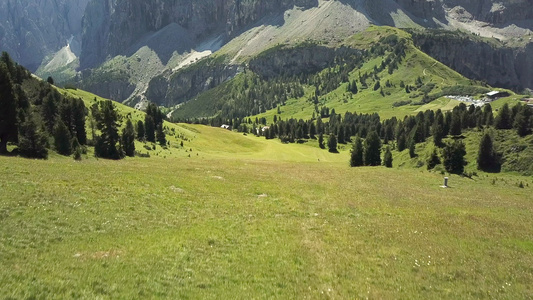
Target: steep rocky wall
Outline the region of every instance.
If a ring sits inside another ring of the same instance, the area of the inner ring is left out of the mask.
[[[185,102],[193,98],[200,93],[217,86],[235,76],[239,71],[238,66],[214,63],[206,64],[201,67],[194,66],[181,70],[173,75],[165,74],[156,77],[151,80],[145,95],[148,100],[157,104],[169,107]]]
[[[271,55],[262,55],[250,61],[249,68],[257,74],[264,78],[269,78],[284,75],[291,76],[301,74],[308,74],[316,72],[335,65],[335,58],[338,56],[343,57],[347,55],[359,55],[360,51],[349,48],[333,48],[322,46],[307,46],[280,50]]]
[[[83,21],[84,35],[81,62],[81,68],[93,67],[109,56],[113,57],[124,52],[140,38],[150,32],[154,32],[172,23],[176,23],[185,28],[196,38],[205,37],[215,33],[231,37],[244,27],[273,12],[280,11],[295,5],[302,6],[311,6],[319,4],[317,0],[166,0],[142,1],[138,0],[91,0]]]
[[[72,36],[80,36],[82,30],[80,21],[89,0],[26,0],[22,1],[10,0],[2,0],[0,4],[0,51],[8,51],[14,59],[32,71],[36,70],[41,64],[45,56],[57,51],[65,45],[67,40]]]
[[[533,43],[529,43],[526,47],[514,48],[505,47],[502,45],[497,45],[463,35],[445,32],[442,31],[437,33],[433,32],[414,35],[415,44],[423,51],[465,76],[469,78],[484,81],[493,86],[509,88],[520,91],[524,88],[532,88],[533,86]]]

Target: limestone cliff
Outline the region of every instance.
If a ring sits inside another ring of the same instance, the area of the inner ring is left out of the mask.
[[[66,45],[68,40],[74,37],[72,41],[78,45],[71,47],[75,52],[79,52],[79,39],[81,39],[81,19],[89,0],[27,0],[23,1],[3,0],[0,4],[0,51],[7,51],[17,61],[32,71],[36,70],[41,64],[45,56],[54,53]]]
[[[232,37],[246,26],[273,12],[280,11],[295,5],[302,6],[310,6],[317,5],[318,0],[256,0],[252,1],[236,0],[156,0],[152,1],[130,0],[90,0],[83,22],[84,33],[81,63],[82,68],[93,67],[106,59],[123,53],[146,34],[155,32],[172,23],[176,23],[189,31],[190,36],[198,40],[213,34],[223,34],[228,38]]]

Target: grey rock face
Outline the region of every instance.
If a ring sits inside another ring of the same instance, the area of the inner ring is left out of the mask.
[[[32,71],[36,70],[42,62],[45,56],[54,52],[66,45],[68,38],[81,36],[81,19],[89,0],[27,0],[23,1],[11,0],[2,0],[0,4],[0,51],[8,51],[14,59]]]
[[[214,34],[224,34],[228,37],[232,37],[244,27],[275,11],[281,11],[294,5],[310,7],[318,4],[318,0],[256,0],[252,1],[234,0],[155,0],[151,1],[131,0],[90,0],[83,22],[84,33],[81,63],[82,68],[92,67],[102,62],[109,56],[113,57],[124,52],[138,40],[148,33],[153,33],[170,24],[175,23],[187,29],[192,37],[198,39]]]

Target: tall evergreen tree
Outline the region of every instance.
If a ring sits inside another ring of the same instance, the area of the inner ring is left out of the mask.
[[[30,114],[26,119],[24,123],[22,123],[19,129],[19,136],[18,149],[21,155],[25,157],[32,158],[47,159],[48,155],[47,142],[47,135],[40,124],[42,123],[38,119],[38,115],[34,114]]]
[[[499,159],[494,147],[491,135],[487,132],[485,132],[480,141],[478,154],[477,161],[477,165],[478,169],[488,172],[499,172],[500,166]]]
[[[111,100],[108,100],[99,102],[99,110],[95,116],[96,120],[96,125],[102,134],[97,139],[95,147],[95,155],[98,157],[112,159],[121,159],[123,155],[121,148],[116,145],[119,143],[119,136],[118,129],[120,126],[120,116],[116,108]]]
[[[324,137],[322,132],[321,134],[320,132],[318,140],[319,146],[321,149],[325,149],[324,141]]]
[[[160,146],[165,147],[167,142],[166,137],[166,135],[164,131],[162,123],[161,125],[160,123],[157,127],[156,133],[156,137],[157,141],[160,145]]]
[[[134,157],[135,155],[135,133],[133,125],[130,119],[128,117],[126,124],[126,125],[122,132],[122,142],[121,144],[125,155],[130,157]]]
[[[147,114],[145,117],[145,123],[144,121],[145,127],[145,132],[146,140],[149,142],[155,142],[156,139],[155,134],[156,127],[153,117]]]
[[[367,136],[364,143],[364,164],[367,166],[381,166],[381,146],[382,146],[380,138],[376,131],[371,131]]]
[[[332,153],[336,153],[338,152],[337,147],[337,139],[335,135],[336,134],[330,134],[328,140],[328,151]]]
[[[511,129],[513,124],[512,120],[511,111],[508,104],[506,103],[505,103],[500,110],[498,115],[495,119],[494,124],[497,129]]]
[[[483,108],[483,125],[491,126],[493,124],[494,118],[491,105],[490,104],[486,104]]]
[[[464,167],[467,163],[464,157],[466,155],[466,151],[464,143],[459,140],[457,140],[452,143],[448,143],[443,150],[443,163],[445,168],[447,172],[454,174],[462,174],[464,171]]]
[[[352,167],[364,166],[363,156],[364,150],[362,141],[360,137],[356,136],[351,152],[350,165]]]
[[[0,154],[7,154],[7,145],[8,141],[12,141],[17,139],[18,132],[17,115],[17,103],[13,89],[13,83],[8,68],[3,61],[0,61]]]
[[[385,167],[390,168],[394,167],[393,166],[393,157],[389,146],[387,146],[385,152],[383,162]]]
[[[513,127],[516,129],[519,136],[523,137],[527,135],[531,132],[531,118],[533,114],[533,113],[532,109],[525,105],[520,108],[520,109],[517,113],[514,120]]]
[[[437,153],[437,149],[433,149],[432,153],[431,154],[427,160],[427,169],[430,170],[434,168],[437,165],[441,163],[440,159]]]
[[[452,115],[449,134],[450,133],[452,135],[461,135],[462,131],[462,125],[461,120],[462,112],[461,110],[456,108],[456,109],[453,110]]]
[[[73,99],[72,102],[73,107],[72,110],[72,114],[73,126],[74,134],[78,141],[80,145],[87,145],[87,134],[85,125],[86,125],[87,110],[83,101],[80,97],[77,99]]]
[[[137,123],[137,140],[141,141],[145,141],[145,128],[144,124],[140,119]]]
[[[54,128],[54,142],[56,151],[60,154],[66,156],[70,156],[72,153],[72,147],[71,143],[72,137],[69,130],[62,120],[59,120]]]

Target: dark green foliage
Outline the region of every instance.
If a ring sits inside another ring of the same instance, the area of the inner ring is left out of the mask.
[[[426,162],[427,164],[427,169],[430,170],[434,168],[437,165],[441,163],[441,161],[438,155],[437,150],[438,149],[434,149],[429,157]]]
[[[499,161],[499,158],[494,148],[493,141],[491,135],[486,131],[480,141],[478,154],[477,159],[477,165],[478,169],[488,172],[499,172],[501,168],[501,165]]]
[[[533,112],[531,108],[526,105],[520,106],[516,105],[518,106],[514,106],[520,108],[516,114],[514,121],[513,126],[516,130],[519,136],[523,137],[531,133],[531,118],[533,114]]]
[[[345,144],[345,132],[344,127],[343,125],[339,125],[337,131],[338,143]]]
[[[54,80],[50,75],[47,79],[47,81],[49,84],[54,85]]]
[[[70,156],[72,153],[72,138],[69,130],[63,121],[59,120],[54,128],[54,143],[56,151],[60,154],[66,156]]]
[[[73,130],[72,134],[76,137],[80,145],[87,145],[87,134],[85,124],[86,126],[86,118],[88,111],[82,99],[74,99],[70,101],[72,106],[71,116],[73,125],[72,131]]]
[[[135,155],[135,133],[133,125],[131,121],[131,119],[127,119],[126,125],[122,132],[122,141],[121,145],[125,155],[130,157],[134,157]]]
[[[489,126],[493,124],[494,120],[494,118],[491,105],[490,104],[486,104],[483,108],[483,115],[482,120],[483,118],[483,123],[481,124]]]
[[[461,135],[462,131],[462,127],[461,118],[462,115],[461,110],[456,107],[453,111],[452,114],[451,120],[450,129],[449,133],[452,135]]]
[[[443,139],[445,135],[444,128],[444,118],[442,114],[443,113],[438,113],[435,118],[435,120],[432,127],[431,128],[431,134],[433,137],[433,141],[436,146],[441,147],[442,145],[442,139]]]
[[[144,121],[145,127],[144,125],[145,131],[145,136],[147,141],[150,142],[155,142],[155,128],[156,130],[155,123],[153,117],[147,114],[145,117],[145,123]]]
[[[48,155],[47,146],[48,148],[47,136],[46,132],[42,128],[40,119],[38,121],[38,115],[33,114],[27,117],[26,121],[22,123],[19,129],[19,136],[18,149],[20,154],[25,157],[30,158],[47,159]]]
[[[452,174],[462,174],[464,171],[464,167],[467,163],[464,157],[465,157],[466,153],[465,146],[463,142],[459,140],[455,140],[455,141],[451,143],[447,143],[443,150],[443,163],[446,171]]]
[[[159,146],[165,147],[167,143],[166,136],[162,123],[157,126],[156,132],[156,136],[157,142],[161,145]]]
[[[3,61],[0,61],[0,154],[4,154],[7,153],[7,142],[12,141],[17,139],[17,103],[13,89],[13,85],[8,68]]]
[[[384,166],[388,168],[392,168],[393,164],[393,157],[389,146],[387,146],[385,152],[383,162]]]
[[[328,140],[328,151],[332,153],[336,153],[338,152],[337,147],[337,136],[336,138],[335,134],[330,134]]]
[[[324,137],[322,132],[321,134],[320,132],[318,140],[319,146],[321,149],[325,149],[324,141]]]
[[[512,129],[512,124],[513,126],[511,111],[508,104],[506,103],[505,103],[500,110],[498,116],[495,118],[494,123],[496,129]]]
[[[409,144],[409,154],[410,158],[415,158],[417,156],[416,151],[416,144],[414,140],[412,139]]]
[[[351,154],[350,162],[350,166],[353,167],[363,166],[364,164],[363,157],[363,153],[364,151],[362,142],[361,137],[357,136],[352,147]]]
[[[379,136],[376,131],[371,131],[367,136],[364,142],[364,164],[367,166],[381,166],[381,147],[382,145]]]
[[[405,139],[405,134],[403,132],[398,136],[397,143],[397,148],[400,152],[406,149],[407,145],[406,138]]]
[[[95,147],[95,155],[98,157],[110,159],[120,159],[124,157],[120,147],[118,146],[119,140],[118,128],[120,127],[120,120],[121,118],[116,108],[111,100],[100,101],[99,104],[98,109],[95,115],[96,123],[96,127],[100,130],[101,134],[96,140]]]
[[[78,161],[82,160],[83,149],[78,140],[76,137],[73,137],[71,143],[72,150],[73,152],[73,156],[74,160]]]
[[[144,124],[140,119],[137,123],[137,140],[141,141],[145,141],[145,128]]]

